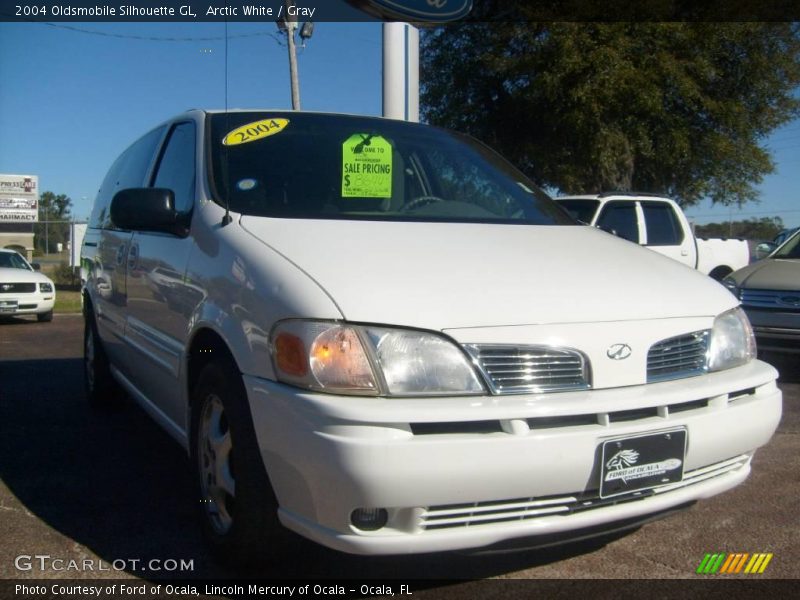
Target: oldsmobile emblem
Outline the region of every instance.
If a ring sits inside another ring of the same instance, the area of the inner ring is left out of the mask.
[[[614,344],[608,348],[607,355],[610,359],[615,360],[623,360],[628,358],[632,354],[632,350],[630,346],[626,344],[622,343],[617,343],[619,344]]]
[[[13,288],[13,284],[3,284],[0,287],[3,291],[7,291],[12,289]]]

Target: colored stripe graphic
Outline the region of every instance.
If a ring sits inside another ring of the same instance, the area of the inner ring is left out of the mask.
[[[717,573],[721,566],[726,556],[726,554],[724,553],[720,553],[710,572],[713,574]]]
[[[738,561],[740,555],[736,554],[728,554],[727,558],[724,563],[719,573],[725,573],[730,572],[729,569],[731,565],[734,561]]]
[[[737,573],[741,572],[741,571],[745,564],[749,556],[749,554],[747,553],[743,553],[740,560],[739,561],[734,572]]]
[[[701,562],[696,571],[697,574],[703,574],[706,572],[705,570],[710,559],[711,555],[707,553]]]
[[[773,557],[773,553],[757,553],[753,554],[745,553],[706,553],[696,571],[697,574],[737,574],[743,572],[747,574],[763,574]]]
[[[739,572],[744,564],[744,563],[749,555],[748,553],[734,553],[729,555],[720,572],[721,573],[726,573],[730,574]]]
[[[696,573],[703,574],[716,574],[726,556],[726,553],[715,553],[713,554],[706,554],[698,568]]]

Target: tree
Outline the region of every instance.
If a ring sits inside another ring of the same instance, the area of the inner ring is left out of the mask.
[[[771,131],[800,114],[800,101],[792,94],[800,82],[800,25],[788,23],[526,23],[524,3],[505,17],[508,22],[461,23],[423,32],[421,52],[421,107],[424,120],[471,134],[497,149],[541,185],[569,193],[629,190],[667,194],[687,207],[707,197],[716,203],[741,205],[758,197],[754,185],[775,168],[763,141]]]
[[[742,238],[754,240],[771,240],[785,228],[781,217],[763,217],[759,219],[753,218],[748,220],[719,223],[711,223],[695,226],[695,234],[699,237],[713,238],[720,237],[727,237]]]
[[[66,244],[69,240],[70,233],[69,222],[72,217],[71,212],[72,200],[64,194],[57,195],[50,191],[45,191],[39,197],[39,222],[34,226],[35,246],[39,251],[46,253],[51,252],[56,248],[58,243]]]

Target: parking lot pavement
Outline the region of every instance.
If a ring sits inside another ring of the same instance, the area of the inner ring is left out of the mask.
[[[182,450],[133,404],[101,414],[91,412],[85,402],[81,367],[83,319],[78,315],[57,315],[51,324],[13,318],[0,323],[0,424],[0,578],[219,578],[245,575],[217,565],[207,553],[200,537],[187,460]],[[777,435],[755,457],[752,475],[745,484],[666,519],[648,524],[628,535],[553,549],[484,555],[440,555],[420,557],[365,558],[341,555],[304,542],[299,553],[257,575],[265,577],[383,579],[449,579],[516,578],[559,579],[698,578],[694,571],[707,552],[771,552],[774,556],[762,578],[800,578],[800,475],[800,369],[797,361],[776,361],[782,373],[785,412]],[[63,562],[91,560],[95,570],[27,569],[20,556],[48,555]],[[165,569],[168,560],[193,562],[191,571]],[[123,569],[97,570],[116,561],[126,561]]]

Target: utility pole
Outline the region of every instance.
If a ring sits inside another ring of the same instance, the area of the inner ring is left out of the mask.
[[[294,34],[297,27],[297,22],[296,17],[290,17],[288,13],[290,5],[292,5],[291,0],[285,0],[284,10],[286,11],[283,18],[286,28],[288,43],[289,62],[291,86],[292,106],[293,110],[300,110],[300,99],[298,75],[296,50]]]

